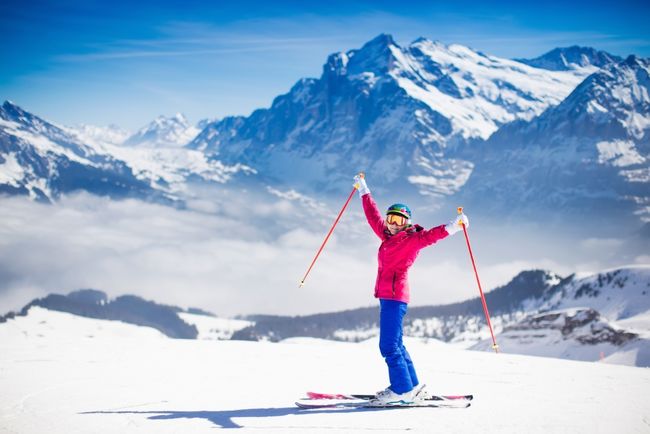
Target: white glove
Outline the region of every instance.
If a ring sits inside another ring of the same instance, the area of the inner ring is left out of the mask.
[[[370,191],[366,183],[365,178],[360,174],[359,174],[354,177],[354,187],[358,189],[360,197],[364,196],[366,194],[370,193]]]
[[[463,214],[459,214],[456,219],[452,221],[447,225],[446,224],[445,229],[449,235],[453,235],[457,232],[462,230],[462,224],[467,228],[469,227],[469,221],[467,217]]]

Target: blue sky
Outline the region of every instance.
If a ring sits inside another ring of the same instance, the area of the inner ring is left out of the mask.
[[[116,124],[127,129],[139,128],[157,116],[182,112],[192,121],[238,114],[247,115],[257,108],[268,107],[275,96],[287,92],[300,77],[319,77],[328,54],[357,48],[380,33],[391,33],[398,44],[405,45],[420,36],[446,43],[459,43],[501,57],[536,57],[556,47],[575,45],[589,46],[622,56],[634,54],[650,58],[650,2],[571,2],[552,0],[541,2],[535,7],[519,2],[468,2],[410,1],[404,6],[395,1],[349,1],[330,0],[326,2],[184,1],[60,1],[4,0],[0,5],[0,99],[8,99],[45,118],[66,125],[84,123],[98,125]]]

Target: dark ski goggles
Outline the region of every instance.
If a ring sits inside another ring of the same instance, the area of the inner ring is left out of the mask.
[[[395,214],[388,214],[386,218],[386,220],[387,224],[391,224],[399,226],[403,226],[407,224],[408,219],[405,217],[401,215]]]

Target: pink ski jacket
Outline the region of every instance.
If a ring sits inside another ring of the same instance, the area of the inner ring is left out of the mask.
[[[378,270],[374,294],[375,298],[395,300],[407,303],[410,301],[410,290],[408,282],[408,270],[413,264],[418,255],[420,250],[448,236],[448,233],[443,225],[426,230],[422,226],[414,225],[393,235],[389,232],[383,215],[379,210],[370,193],[362,196],[363,209],[370,227],[382,241],[378,253]]]

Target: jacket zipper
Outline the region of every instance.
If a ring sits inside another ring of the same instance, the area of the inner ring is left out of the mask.
[[[396,272],[393,274],[392,287],[392,294],[394,298],[396,293],[395,288]]]

